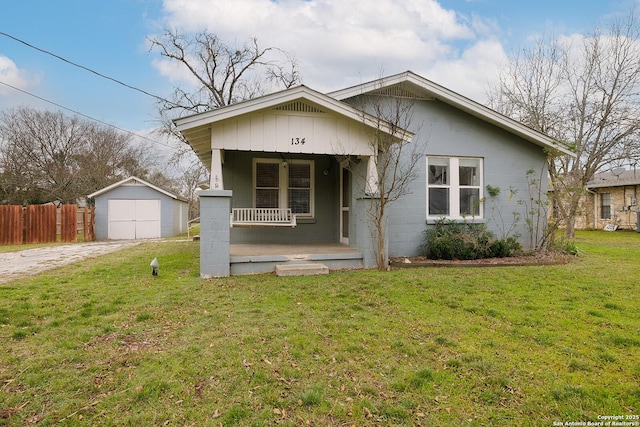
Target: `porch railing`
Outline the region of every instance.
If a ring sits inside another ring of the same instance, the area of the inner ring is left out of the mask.
[[[233,208],[230,217],[230,227],[294,227],[297,225],[296,220],[296,216],[292,213],[291,209],[267,208]]]

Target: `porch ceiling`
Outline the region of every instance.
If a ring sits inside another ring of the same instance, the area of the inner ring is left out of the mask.
[[[203,162],[207,169],[210,169],[211,165],[212,152],[211,139],[211,129],[210,125],[207,125],[182,131],[183,136],[187,139],[188,143],[199,158]]]

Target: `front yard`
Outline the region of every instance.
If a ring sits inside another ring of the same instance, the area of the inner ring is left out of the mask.
[[[440,426],[445,425],[546,426],[603,421],[602,417],[621,416],[623,421],[640,423],[640,284],[640,233],[631,232],[582,232],[576,242],[584,255],[565,265],[516,267],[403,269],[390,272],[343,271],[320,277],[279,277],[264,275],[205,280],[198,278],[198,243],[176,242],[143,245],[0,286],[0,425],[189,425]],[[152,277],[149,263],[156,256],[160,262],[159,277]]]

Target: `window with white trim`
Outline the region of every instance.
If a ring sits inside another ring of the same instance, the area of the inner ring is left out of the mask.
[[[427,157],[427,216],[433,218],[439,218],[443,217],[456,219],[466,217],[481,217],[483,192],[482,188],[482,158],[450,157]]]
[[[609,193],[600,193],[600,218],[603,219],[611,219],[611,194]]]
[[[291,160],[285,161],[278,159],[254,159],[253,164],[254,194],[254,208],[291,208],[293,213],[300,217],[314,217],[314,162],[310,160]]]

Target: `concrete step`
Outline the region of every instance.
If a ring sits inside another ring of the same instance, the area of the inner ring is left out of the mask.
[[[296,276],[315,275],[328,274],[329,270],[327,266],[323,264],[317,263],[296,263],[292,264],[282,264],[276,265],[275,269],[277,276]]]

